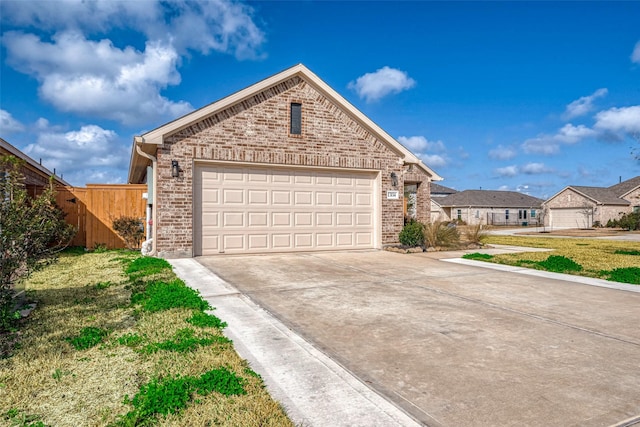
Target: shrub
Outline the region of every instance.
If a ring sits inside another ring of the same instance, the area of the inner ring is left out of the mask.
[[[583,267],[579,264],[569,258],[563,256],[551,255],[546,260],[536,263],[547,271],[556,272],[581,271]]]
[[[0,196],[0,272],[0,332],[10,329],[14,316],[14,305],[13,296],[15,284],[34,270],[54,260],[57,253],[67,246],[77,231],[64,221],[64,213],[56,206],[53,182],[49,184],[39,196],[33,198],[29,196],[24,184],[24,177],[20,170],[24,162],[12,156],[0,156]]]
[[[631,231],[640,229],[640,212],[636,212],[632,213],[623,214],[618,221],[619,227]]]
[[[459,243],[460,235],[455,225],[446,223],[441,221],[437,221],[435,222],[426,224],[424,227],[424,236],[425,242],[429,247],[446,246],[453,246]]]
[[[144,223],[138,218],[125,216],[121,216],[112,221],[112,227],[120,237],[124,240],[125,244],[128,249],[135,249],[139,248],[141,242],[144,238]]]
[[[399,235],[399,240],[402,245],[409,246],[424,246],[424,235],[423,233],[424,227],[422,223],[412,220],[404,226],[402,230]]]

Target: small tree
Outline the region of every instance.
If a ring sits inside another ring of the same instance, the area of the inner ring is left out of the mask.
[[[52,180],[42,194],[34,198],[29,197],[24,184],[24,178],[21,172],[23,161],[13,156],[1,156],[0,161],[0,318],[0,331],[8,326],[8,321],[14,310],[13,295],[15,284],[35,269],[46,264],[55,258],[56,254],[67,246],[75,234],[75,228],[64,221],[64,214],[55,204],[55,193]]]
[[[121,216],[113,220],[112,225],[113,228],[116,232],[124,241],[127,248],[131,250],[139,248],[140,244],[144,237],[144,228],[143,223],[139,218],[125,216]]]

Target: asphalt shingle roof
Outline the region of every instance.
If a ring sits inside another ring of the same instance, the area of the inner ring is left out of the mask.
[[[521,193],[510,191],[482,190],[466,190],[444,197],[438,201],[439,206],[454,207],[460,206],[469,207],[494,207],[517,208],[541,207],[543,200]]]
[[[448,187],[432,182],[431,185],[431,193],[434,194],[434,193],[441,194],[452,194],[457,193],[457,190]]]
[[[611,191],[618,197],[620,197],[639,186],[640,186],[640,176],[624,181],[618,184],[612,186],[608,188]]]
[[[627,205],[630,203],[625,200],[618,197],[615,192],[608,188],[600,187],[578,186],[570,186],[575,190],[595,200],[600,203],[610,205]]]

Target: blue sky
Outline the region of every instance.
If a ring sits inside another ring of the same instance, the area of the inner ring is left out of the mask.
[[[195,1],[191,2],[121,1],[60,1],[0,0],[2,37],[0,41],[0,135],[75,185],[125,182],[133,137],[301,62],[446,179],[440,184],[459,189],[510,189],[546,199],[568,185],[608,186],[640,174],[640,163],[630,152],[640,148],[640,2],[265,2]]]

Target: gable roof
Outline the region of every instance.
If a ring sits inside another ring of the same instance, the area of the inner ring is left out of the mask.
[[[548,199],[545,203],[551,200],[560,194],[570,189],[590,199],[597,204],[610,205],[629,205],[632,203],[622,198],[626,195],[640,186],[640,176],[638,176],[609,187],[577,186],[570,185],[565,188]]]
[[[0,138],[0,152],[4,151],[16,157],[25,161],[27,167],[39,175],[45,178],[53,177],[54,181],[59,185],[68,186],[72,186],[60,177],[56,175],[40,163],[36,161],[12,145],[2,138]]]
[[[443,180],[440,176],[431,169],[409,150],[392,137],[302,64],[298,64],[237,92],[192,112],[139,136],[134,137],[128,179],[130,183],[140,182],[144,176],[145,168],[149,161],[137,152],[135,145],[139,145],[144,152],[154,155],[157,146],[163,144],[164,139],[191,125],[217,113],[296,76],[303,80],[342,109],[347,114],[403,158],[404,162],[408,164],[414,164],[430,175],[432,180]]]
[[[639,187],[640,187],[640,176],[635,177],[612,186],[607,188],[612,192],[618,197],[622,197]]]
[[[483,207],[516,208],[520,208],[541,207],[543,200],[522,193],[511,191],[483,190],[465,190],[445,197],[438,200],[439,205],[445,207]]]
[[[448,187],[435,183],[431,183],[431,189],[430,187],[431,193],[432,195],[437,194],[452,194],[457,193],[457,190]]]

